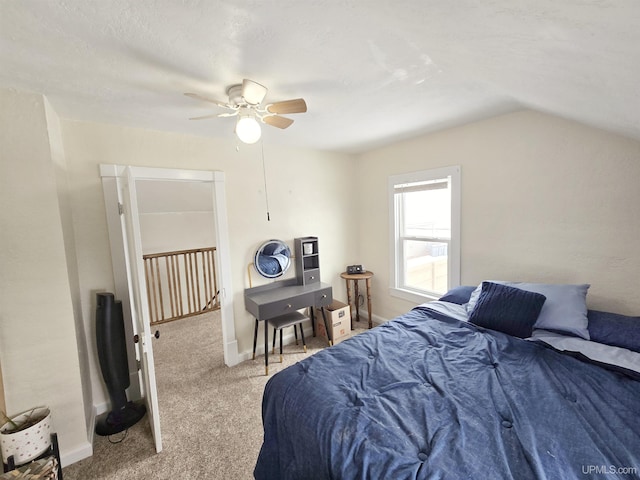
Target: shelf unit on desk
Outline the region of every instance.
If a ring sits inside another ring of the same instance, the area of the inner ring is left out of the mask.
[[[320,271],[319,258],[318,237],[309,236],[307,237],[294,238],[294,246],[296,273],[296,278],[299,285],[305,285],[320,282]]]

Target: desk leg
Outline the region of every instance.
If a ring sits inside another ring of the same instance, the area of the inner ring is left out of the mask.
[[[309,316],[311,320],[312,324],[312,327],[313,337],[316,337],[316,330],[315,313],[314,314],[315,308],[316,307],[312,306],[309,308],[310,315]],[[301,325],[301,329],[302,331],[302,327]]]
[[[356,317],[356,321],[359,322],[360,321],[359,312],[359,293],[358,280],[354,280],[354,284],[355,296],[354,300],[355,300]]]
[[[333,346],[333,341],[330,329],[329,329],[325,311],[324,307],[321,307],[321,310],[325,327],[325,330],[327,333],[328,340],[329,346]]]
[[[304,353],[307,353],[307,348],[302,325],[302,322],[299,324],[300,328],[301,337],[304,348]]]
[[[351,290],[350,283],[349,279],[345,279],[347,292],[347,297],[349,308],[351,304]],[[350,312],[350,316],[351,330],[353,330],[354,329],[353,324],[353,316],[351,313],[351,309]]]
[[[254,335],[253,344],[253,355],[252,359],[255,360],[255,358],[257,343],[258,330],[259,322],[257,318],[255,321]]]
[[[373,328],[372,327],[372,313],[371,304],[370,283],[370,278],[366,278],[366,287],[367,299],[368,311],[369,329]]]
[[[265,375],[269,376],[268,361],[269,350],[268,345],[268,335],[269,327],[268,322],[269,321],[265,320],[264,336],[265,358]]]

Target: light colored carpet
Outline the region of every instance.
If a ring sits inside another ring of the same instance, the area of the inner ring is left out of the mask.
[[[165,324],[159,326],[161,337],[153,343],[156,368],[163,448],[159,455],[155,453],[147,416],[130,429],[121,443],[112,444],[107,437],[94,436],[94,456],[64,468],[63,475],[65,480],[111,479],[115,480],[172,479],[251,479],[262,441],[261,401],[265,384],[271,376],[286,367],[326,347],[326,341],[319,337],[307,338],[308,354],[303,353],[302,343],[284,346],[284,363],[280,365],[278,354],[270,357],[270,377],[264,376],[264,357],[260,356],[231,368],[225,366],[223,360],[220,316],[218,311]],[[110,438],[115,441],[124,435],[119,434]]]

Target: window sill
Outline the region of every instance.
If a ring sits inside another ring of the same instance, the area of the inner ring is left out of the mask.
[[[420,294],[412,291],[391,287],[389,289],[389,294],[392,296],[403,299],[409,301],[418,305],[424,303],[435,300],[441,297],[436,295]]]

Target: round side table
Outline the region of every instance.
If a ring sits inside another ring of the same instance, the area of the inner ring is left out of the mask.
[[[348,303],[351,307],[351,288],[350,281],[353,281],[355,293],[354,298],[354,302],[356,314],[356,321],[360,322],[359,311],[359,295],[358,280],[365,280],[366,284],[367,303],[368,311],[368,329],[372,328],[372,313],[371,304],[370,283],[370,279],[375,275],[370,271],[366,271],[366,272],[354,274],[349,274],[345,272],[341,273],[340,277],[346,280]],[[353,315],[351,318],[351,329],[353,329]]]

